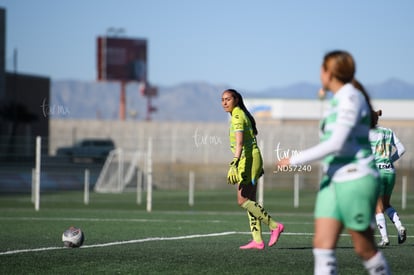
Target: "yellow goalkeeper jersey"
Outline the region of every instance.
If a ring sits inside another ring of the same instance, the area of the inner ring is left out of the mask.
[[[250,120],[244,112],[240,107],[236,107],[232,110],[231,117],[230,130],[229,132],[230,146],[233,153],[235,152],[236,144],[236,140],[235,133],[241,131],[239,132],[243,132],[243,140],[242,157],[245,156],[245,152],[250,152],[256,147],[257,149],[257,144],[256,140]]]

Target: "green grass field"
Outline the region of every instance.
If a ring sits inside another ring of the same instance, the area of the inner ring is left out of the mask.
[[[0,243],[0,274],[6,274],[273,274],[313,274],[312,242],[313,224],[312,212],[316,191],[302,191],[300,198],[300,208],[293,208],[293,194],[291,190],[265,190],[264,206],[275,219],[285,224],[285,230],[276,246],[260,251],[241,251],[238,247],[250,240],[250,236],[246,213],[236,205],[235,191],[231,187],[222,190],[196,192],[194,207],[189,207],[187,193],[183,191],[154,191],[152,213],[146,212],[145,195],[142,205],[137,205],[135,193],[113,194],[101,194],[91,193],[89,205],[84,205],[82,192],[63,192],[41,194],[40,211],[35,211],[29,195],[0,195],[0,222],[1,226]],[[409,237],[404,245],[398,245],[394,226],[388,222],[391,245],[383,250],[390,264],[393,274],[408,274],[414,271],[413,240],[409,233],[414,232],[413,197],[408,197],[408,207],[404,211],[400,210],[401,200],[396,196],[394,202],[407,229]],[[337,255],[340,274],[366,274],[361,263],[354,253],[349,236],[345,233],[338,244]],[[81,227],[85,234],[86,238],[83,247],[75,249],[63,248],[61,237],[63,231],[71,225]],[[264,237],[266,243],[270,235],[264,225]]]

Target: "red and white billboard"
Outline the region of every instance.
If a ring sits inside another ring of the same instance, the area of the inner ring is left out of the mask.
[[[132,39],[108,37],[97,37],[97,62],[98,80],[136,81],[147,83],[147,40],[143,39]]]

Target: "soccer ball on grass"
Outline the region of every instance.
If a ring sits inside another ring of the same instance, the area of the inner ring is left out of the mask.
[[[62,235],[62,240],[65,247],[76,248],[82,246],[85,237],[83,231],[79,228],[77,228],[73,226],[71,226],[71,227],[64,231]]]

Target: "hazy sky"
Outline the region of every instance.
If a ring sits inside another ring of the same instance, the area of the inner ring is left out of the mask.
[[[0,7],[6,8],[6,66],[9,71],[14,71],[13,54],[17,49],[17,72],[51,77],[54,80],[72,79],[90,81],[96,80],[96,37],[106,35],[108,27],[125,28],[123,37],[148,39],[149,82],[161,86],[179,84],[183,82],[202,81],[214,84],[225,84],[240,89],[256,91],[272,87],[281,87],[300,82],[319,83],[319,71],[322,58],[327,51],[334,49],[345,49],[353,54],[357,62],[357,78],[364,84],[377,84],[394,77],[414,84],[414,0],[350,0],[346,1],[324,0],[294,0],[290,1],[268,0],[104,0],[0,0]]]

